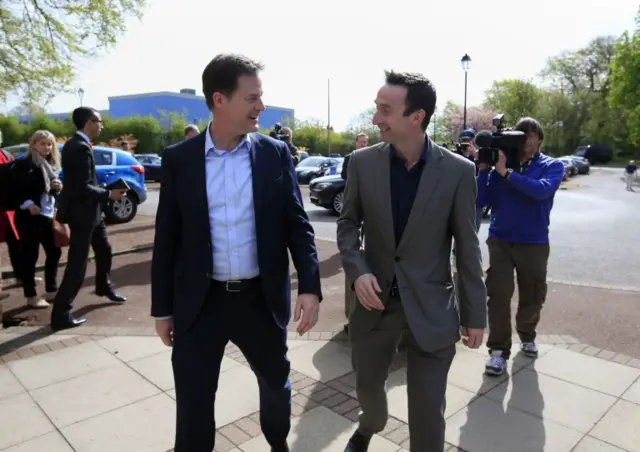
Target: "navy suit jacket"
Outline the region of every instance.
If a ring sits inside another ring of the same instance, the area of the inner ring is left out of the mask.
[[[162,179],[155,228],[154,248],[152,262],[152,300],[151,315],[155,317],[173,316],[175,331],[186,331],[197,318],[212,281],[213,260],[206,186],[205,161],[205,136],[207,130],[187,140],[166,148],[162,157]],[[304,208],[291,156],[285,143],[254,132],[250,136],[254,203],[259,266],[264,298],[278,325],[285,329],[291,317],[289,250],[298,274],[299,294],[317,294],[322,300],[318,258],[314,240],[314,232]]]

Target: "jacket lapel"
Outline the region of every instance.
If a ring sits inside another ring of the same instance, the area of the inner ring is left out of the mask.
[[[249,140],[251,161],[252,183],[253,200],[255,217],[257,221],[263,205],[263,198],[265,190],[266,175],[268,162],[266,160],[267,153],[263,151],[263,143],[258,134],[253,133],[248,136]]]
[[[444,156],[440,147],[428,138],[430,141],[430,150],[421,176],[416,195],[406,227],[398,247],[398,251],[409,242],[412,235],[419,231],[425,232],[420,226],[425,224],[421,222],[423,216],[429,205],[429,201],[437,189],[439,179],[442,174],[442,167],[441,163]]]
[[[198,211],[197,215],[202,218],[203,224],[207,225],[207,234],[210,230],[208,199],[207,191],[206,172],[206,161],[205,138],[205,133],[208,133],[208,128],[195,138],[189,152],[189,160],[193,179],[194,187],[195,204]]]
[[[395,249],[395,241],[393,221],[393,215],[391,203],[390,170],[390,155],[391,149],[389,144],[385,143],[380,149],[376,160],[375,177],[372,177],[371,180],[375,187],[376,197],[379,201],[379,205],[381,210],[379,217],[384,236],[388,246]]]

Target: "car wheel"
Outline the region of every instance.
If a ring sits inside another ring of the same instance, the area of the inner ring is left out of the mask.
[[[113,224],[121,224],[131,222],[136,215],[138,203],[134,196],[128,195],[118,201],[110,201],[106,210],[105,215],[108,221]]]
[[[332,203],[332,212],[336,215],[340,215],[343,208],[344,196],[344,191],[339,191],[334,197]]]

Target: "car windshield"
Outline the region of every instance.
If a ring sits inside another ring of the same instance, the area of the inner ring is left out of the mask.
[[[326,161],[326,158],[320,157],[310,157],[305,159],[298,164],[299,167],[315,167],[319,166]]]

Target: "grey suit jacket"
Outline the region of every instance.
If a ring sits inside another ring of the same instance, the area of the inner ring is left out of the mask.
[[[426,351],[436,351],[457,342],[460,337],[460,325],[471,328],[484,328],[486,324],[486,296],[478,237],[475,225],[477,187],[473,163],[431,142],[431,149],[424,168],[413,207],[399,246],[395,245],[390,186],[390,145],[382,143],[356,151],[352,155],[349,163],[343,210],[337,224],[337,241],[347,279],[353,281],[365,273],[372,273],[377,279],[382,291],[380,298],[385,304],[395,275],[404,309],[411,330],[420,346]],[[350,330],[353,339],[373,328],[380,315],[381,311],[367,311],[357,301],[352,308],[350,319]],[[457,304],[452,279],[450,263],[452,239],[456,240],[456,259],[459,278],[457,285]],[[361,250],[359,229],[363,226],[367,246]]]

